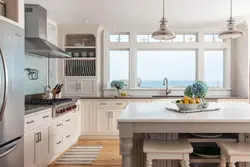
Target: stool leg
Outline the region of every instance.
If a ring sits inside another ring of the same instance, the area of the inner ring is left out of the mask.
[[[146,160],[146,167],[152,167],[152,160]]]
[[[222,154],[221,156],[220,167],[226,167],[226,157]]]
[[[229,167],[235,167],[235,163],[233,162],[229,162]]]
[[[190,163],[189,160],[184,160],[184,167],[190,167]]]

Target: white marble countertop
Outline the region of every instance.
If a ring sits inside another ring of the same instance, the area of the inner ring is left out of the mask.
[[[195,113],[179,113],[165,109],[165,107],[173,107],[178,108],[174,103],[132,103],[127,106],[122,112],[119,118],[118,117],[118,122],[122,123],[131,122],[135,123],[138,122],[150,122],[154,123],[159,122],[250,122],[250,104],[245,103],[229,102],[224,102],[226,103],[220,102],[222,103],[210,103],[209,108],[220,108],[220,110],[216,111],[203,112]]]

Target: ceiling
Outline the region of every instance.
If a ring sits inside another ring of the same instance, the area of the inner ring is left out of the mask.
[[[162,0],[25,0],[26,3],[40,4],[41,5],[48,10],[48,16],[53,20],[59,24],[80,24],[87,20],[91,21],[92,24],[101,24],[105,26],[111,26],[116,25],[120,27],[127,27],[150,26],[158,27],[158,23],[162,16]],[[192,27],[199,27],[208,25],[225,23],[225,22],[229,16],[229,6],[230,0],[166,0],[166,16],[171,27],[181,28]],[[250,16],[250,0],[233,0],[233,14],[237,20],[238,23],[246,20],[247,17]]]

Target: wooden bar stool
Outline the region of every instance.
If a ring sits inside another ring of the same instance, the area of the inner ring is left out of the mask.
[[[147,156],[146,163],[146,167],[152,167],[152,161],[156,159],[157,160],[180,160],[181,167],[189,167],[190,162],[189,161],[189,154],[193,152],[193,149],[190,143],[186,140],[163,141],[151,140],[145,140],[144,143],[143,147],[143,151],[146,155]]]
[[[217,143],[221,150],[221,158],[220,167],[226,167],[226,161],[230,162],[229,163],[229,167],[235,167],[235,163],[238,162],[250,162],[250,143],[241,143],[223,142],[217,142]]]

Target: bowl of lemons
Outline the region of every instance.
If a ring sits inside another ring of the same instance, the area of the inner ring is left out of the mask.
[[[201,103],[200,99],[198,98],[192,98],[185,96],[184,98],[180,100],[176,100],[175,103],[178,107],[180,110],[193,110],[199,108],[199,107]]]

